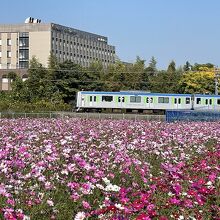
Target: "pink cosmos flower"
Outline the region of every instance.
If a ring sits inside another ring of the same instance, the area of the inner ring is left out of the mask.
[[[170,198],[169,201],[170,203],[176,205],[178,205],[182,202],[180,200],[174,197],[172,198]]]
[[[141,214],[136,217],[136,220],[151,220],[151,218],[147,215],[144,213]]]
[[[184,206],[188,208],[193,208],[193,204],[192,200],[188,199],[184,200]]]
[[[173,190],[176,195],[179,195],[182,189],[181,185],[178,183],[177,183],[172,186]]]
[[[82,204],[85,209],[91,209],[91,207],[89,203],[85,201],[82,201]]]
[[[53,205],[54,207],[54,203],[50,198],[48,201],[47,199],[47,204],[52,207]]]

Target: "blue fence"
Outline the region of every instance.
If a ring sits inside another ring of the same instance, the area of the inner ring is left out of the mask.
[[[191,110],[183,111],[177,110],[175,111],[171,110],[167,110],[166,113],[166,122],[184,121],[220,121],[220,111],[199,111]]]

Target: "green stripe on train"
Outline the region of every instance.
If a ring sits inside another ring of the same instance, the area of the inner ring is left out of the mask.
[[[125,102],[127,105],[128,101],[128,96],[125,96]]]
[[[119,96],[115,96],[115,102],[118,103]]]
[[[88,94],[86,97],[87,102],[89,103],[90,101],[90,96]]]
[[[97,95],[96,98],[97,103],[101,102],[100,101],[100,96]]]

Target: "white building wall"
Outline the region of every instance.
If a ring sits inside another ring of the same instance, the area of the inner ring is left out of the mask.
[[[32,59],[33,56],[35,56],[42,65],[46,67],[48,66],[48,59],[50,55],[51,49],[51,32],[49,31],[43,31],[39,32],[29,32],[29,60]]]

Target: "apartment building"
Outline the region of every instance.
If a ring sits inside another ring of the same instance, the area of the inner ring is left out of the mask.
[[[49,55],[52,54],[56,56],[59,62],[62,62],[66,60],[70,60],[75,63],[87,67],[94,61],[101,61],[104,67],[115,62],[115,47],[108,44],[108,38],[104,36],[91,33],[52,23],[40,23],[39,19],[28,18],[24,24],[0,24],[0,90],[8,90],[7,83],[7,72],[14,71],[21,75],[27,77],[25,72],[29,65],[29,60],[34,56],[47,68]]]

